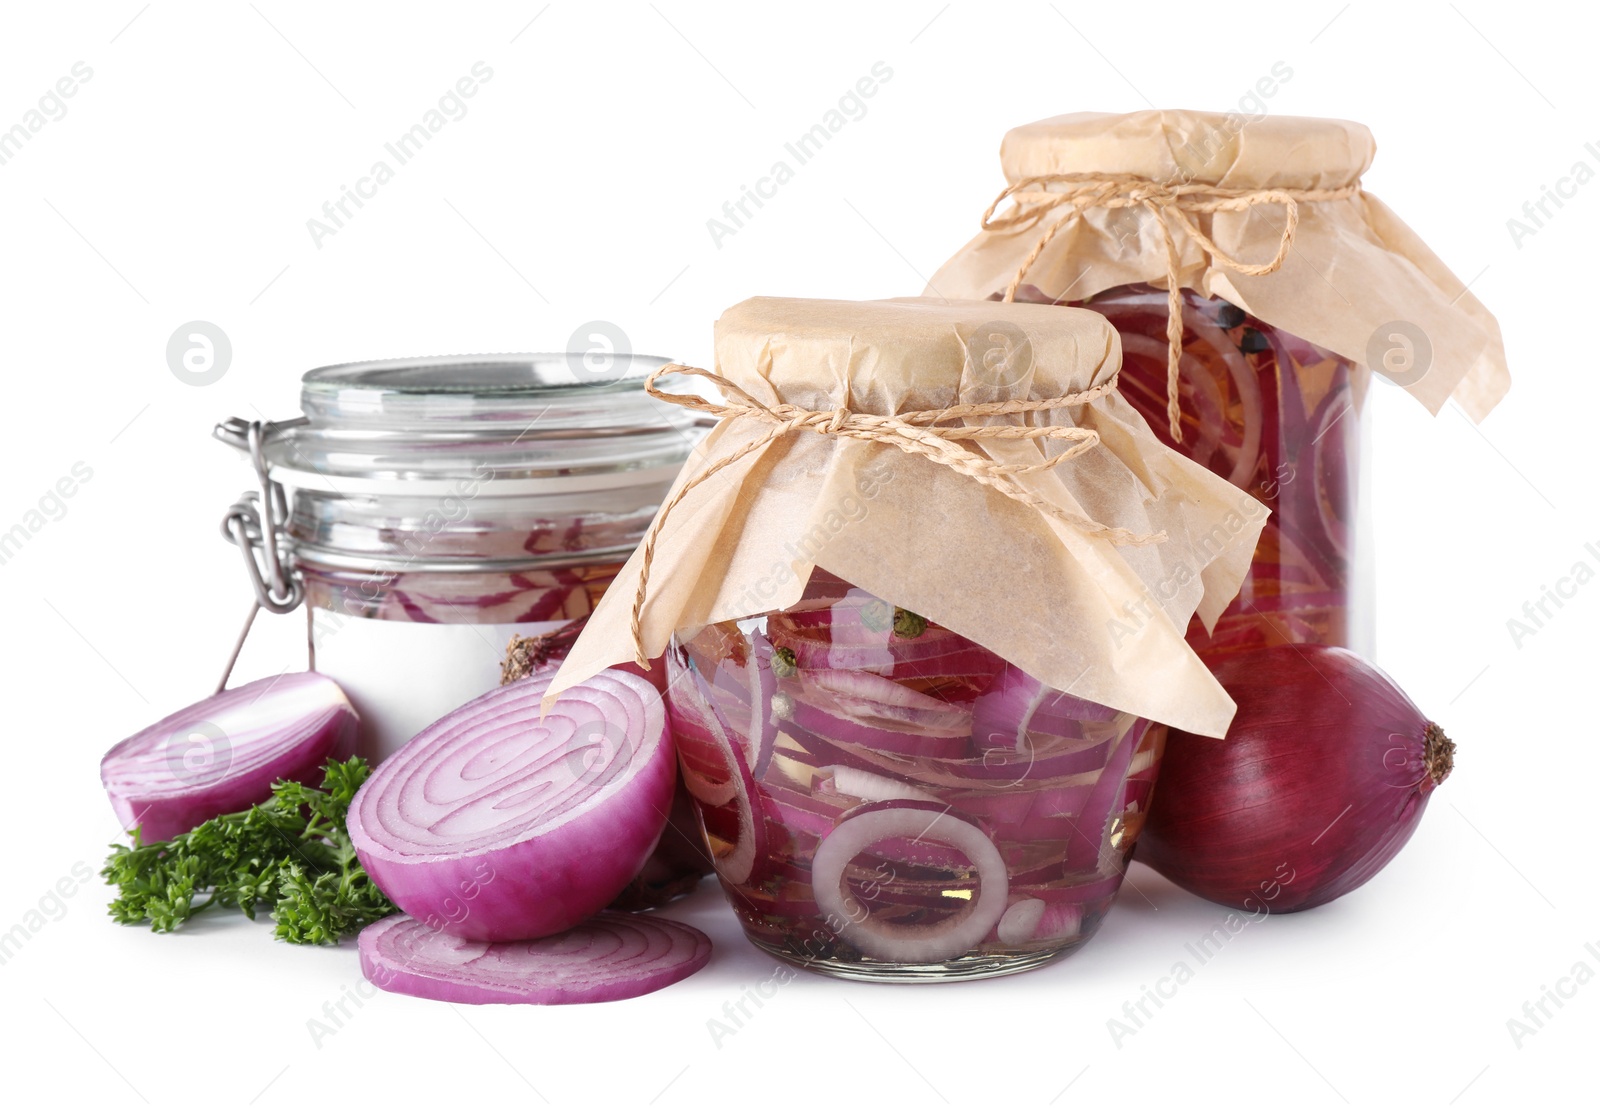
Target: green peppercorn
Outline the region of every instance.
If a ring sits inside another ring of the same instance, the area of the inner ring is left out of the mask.
[[[777,647],[774,651],[771,667],[772,673],[779,678],[786,678],[794,676],[798,670],[796,654],[792,649],[785,647]]]
[[[927,630],[927,620],[923,617],[908,610],[897,607],[894,611],[893,623],[894,635],[900,638],[913,639],[919,637]]]

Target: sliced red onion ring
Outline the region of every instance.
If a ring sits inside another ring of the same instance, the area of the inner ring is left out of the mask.
[[[709,938],[693,927],[661,917],[604,911],[565,932],[539,939],[491,943],[466,939],[431,928],[413,917],[396,914],[365,928],[357,939],[362,971],[368,980],[387,991],[452,1003],[478,1004],[493,1003],[560,1004],[604,1002],[637,997],[681,981],[705,966],[712,952]]]
[[[863,623],[863,613],[868,605],[879,606],[883,603],[862,593],[863,601],[839,603],[830,610],[801,612],[791,610],[768,617],[768,631],[773,643],[791,650],[800,669],[866,670],[903,681],[925,683],[943,679],[960,680],[954,685],[975,690],[987,684],[1006,665],[998,655],[949,630],[932,625],[914,639],[895,636],[890,626],[876,627]]]
[[[813,891],[819,909],[841,937],[872,959],[915,965],[950,960],[978,946],[1007,909],[1008,882],[1005,864],[990,837],[976,825],[949,812],[940,804],[917,801],[886,801],[854,808],[822,841],[812,861]],[[945,844],[962,852],[977,870],[980,889],[952,914],[934,923],[897,923],[877,918],[847,887],[846,870],[853,859],[884,841],[899,838]]]
[[[797,833],[819,839],[830,831],[844,814],[860,803],[851,798],[818,790],[808,793],[776,783],[767,783],[762,788],[778,822],[792,833]]]
[[[726,760],[722,752],[731,744],[720,719],[700,691],[699,684],[691,679],[688,671],[669,660],[661,670],[672,671],[672,692],[667,701],[671,728],[678,756],[680,772],[686,790],[700,802],[716,807],[727,804],[735,796],[735,786],[726,776]]]
[[[1021,753],[1047,746],[1051,738],[1084,739],[1081,723],[1114,721],[1118,711],[1046,686],[1018,667],[1008,665],[990,688],[975,701],[972,710],[972,738],[977,749],[1007,748]]]
[[[1235,399],[1239,409],[1237,422],[1241,429],[1242,439],[1233,471],[1227,476],[1232,483],[1241,488],[1249,488],[1260,458],[1264,421],[1264,405],[1259,382],[1255,372],[1227,335],[1211,321],[1204,312],[1185,311],[1184,324],[1221,359],[1228,369],[1236,395]]]
[[[1021,789],[952,792],[947,795],[948,802],[960,812],[983,820],[1002,831],[1006,838],[1023,841],[1066,839],[1072,835],[1072,822],[1093,793],[1094,784],[1091,780],[1058,784],[1035,783]],[[1085,779],[1092,779],[1093,775],[1081,775]]]
[[[554,673],[547,670],[485,694],[429,726],[377,769],[356,795],[349,813],[349,832],[361,862],[380,889],[409,914],[466,939],[497,941],[545,936],[568,928],[606,906],[637,874],[663,832],[674,788],[673,757],[661,698],[649,683],[632,674],[608,669],[563,692],[541,721],[541,702]]]
[[[750,650],[742,666],[730,663],[719,666],[712,672],[706,695],[708,704],[716,713],[727,735],[743,745],[746,759],[755,778],[762,777],[771,758],[778,728],[772,708],[772,700],[777,688],[777,679],[772,669],[774,647],[760,632],[751,632]]]
[[[803,671],[787,715],[792,724],[826,739],[879,751],[952,759],[965,753],[970,731],[970,713],[960,705],[951,704],[865,671]]]
[[[1037,897],[1023,897],[1014,901],[1001,918],[995,930],[994,937],[998,942],[1011,946],[1021,946],[1037,942],[1059,941],[1075,935],[1080,930],[1084,907],[1082,902],[1062,899],[1048,901]]]
[[[1097,745],[1091,770],[1037,780],[1028,773],[998,774],[977,759],[951,760],[907,757],[875,751],[856,745],[827,741],[788,722],[779,745],[785,757],[820,774],[826,768],[838,764],[865,773],[918,783],[918,788],[934,790],[959,813],[981,818],[1000,830],[1004,838],[1029,842],[1063,840],[1074,835],[1072,822],[1081,814],[1099,778],[1099,768],[1110,754],[1110,742]]]
[[[706,735],[718,749],[719,773],[732,788],[732,795],[725,804],[736,810],[737,830],[732,842],[717,834],[725,845],[721,851],[713,851],[715,870],[724,881],[736,885],[748,881],[768,860],[765,811],[742,747],[719,727],[707,729]],[[709,711],[710,699],[698,666],[678,660],[673,651],[667,657],[670,668],[668,678],[669,697],[675,703],[690,706],[691,716],[701,704]],[[704,807],[697,810],[708,836],[716,833]]]
[[[1111,831],[1111,822],[1121,813],[1123,790],[1135,752],[1151,725],[1148,720],[1139,719],[1129,728],[1113,752],[1076,819],[1078,833],[1068,843],[1066,870],[1100,869],[1104,855],[1104,846]]]
[[[1099,725],[1090,725],[1098,733],[1081,740],[1058,740],[1048,747],[1018,751],[1003,746],[984,750],[981,757],[976,759],[954,760],[970,778],[1014,785],[1028,784],[1090,772],[1103,765],[1116,738],[1115,730]]]
[[[835,793],[859,798],[865,801],[915,800],[938,803],[938,799],[929,793],[910,784],[896,779],[846,766],[823,767],[819,773],[819,782],[828,784]]]
[[[996,936],[999,942],[1009,945],[1021,945],[1032,940],[1047,907],[1044,901],[1034,898],[1025,898],[1014,903],[1004,912],[996,927]]]
[[[936,897],[942,897],[942,890],[948,884],[950,874],[970,870],[970,860],[957,848],[925,838],[917,839],[901,836],[879,839],[864,855],[911,867],[922,868],[936,872],[931,876],[937,880]],[[948,905],[948,901],[940,900],[941,904]]]
[[[725,752],[732,769],[730,780],[734,790],[731,807],[736,811],[737,825],[736,836],[721,853],[714,853],[714,865],[720,877],[735,885],[748,881],[767,860],[767,840],[765,814],[751,774],[737,745],[730,745]]]
[[[340,687],[324,675],[312,672],[279,675],[226,690],[170,715],[113,747],[101,760],[101,777],[119,821],[130,832],[137,826],[143,843],[169,840],[220,814],[244,810],[269,798],[274,781],[290,778],[313,786],[321,784],[321,769],[328,759],[346,759],[352,754],[358,717]]]
[[[1328,434],[1336,423],[1349,413],[1352,406],[1341,391],[1331,391],[1316,415],[1317,429],[1313,444],[1312,470],[1318,523],[1333,562],[1343,562],[1349,558],[1349,523],[1347,518],[1353,506],[1353,499],[1348,484],[1351,475],[1347,458],[1358,447],[1359,419],[1351,419],[1335,434]]]
[[[919,692],[890,679],[866,672],[842,670],[819,670],[800,674],[801,691],[808,696],[820,693],[831,699],[837,708],[866,724],[895,729],[911,730],[931,738],[965,738],[971,734],[972,719],[970,710]]]
[[[835,702],[816,704],[796,699],[789,717],[793,725],[828,741],[862,750],[906,756],[924,755],[932,758],[953,759],[964,753],[968,743],[967,736],[929,736],[913,731],[891,729],[868,724]]]
[[[1034,939],[1038,941],[1060,940],[1078,934],[1081,930],[1084,913],[1084,902],[1057,901],[1048,905],[1035,928]]]

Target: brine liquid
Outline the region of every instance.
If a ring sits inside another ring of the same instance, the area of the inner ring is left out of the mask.
[[[808,969],[849,977],[924,978],[977,977],[1025,969],[1082,944],[1099,926],[1119,886],[1150,801],[1165,728],[1043,689],[1020,717],[1017,698],[1002,696],[1001,682],[1032,682],[997,656],[948,630],[901,611],[818,570],[797,606],[759,619],[710,626],[668,651],[668,701],[684,779],[695,801],[725,891],[750,938],[769,952]],[[824,875],[815,871],[819,849],[834,835],[861,846]]]
[[[1112,289],[1076,305],[1100,312],[1118,329],[1124,350],[1119,392],[1141,413],[1160,440],[1250,493],[1271,510],[1247,578],[1210,636],[1196,619],[1189,630],[1190,643],[1203,653],[1229,652],[1288,642],[1352,646],[1352,565],[1361,397],[1355,376],[1363,372],[1348,360],[1271,326],[1225,301],[1184,289],[1183,354],[1180,365],[1181,444],[1170,439],[1167,409],[1167,299],[1165,291],[1143,284]],[[1035,289],[1024,287],[1017,299],[1049,300]]]

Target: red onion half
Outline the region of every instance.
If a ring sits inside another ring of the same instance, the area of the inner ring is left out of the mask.
[[[607,911],[568,931],[536,940],[493,943],[469,940],[434,929],[411,917],[396,914],[363,929],[357,941],[363,973],[369,981],[390,992],[455,1003],[509,1003],[554,1004],[604,1002],[641,996],[680,981],[702,968],[710,958],[711,941],[695,928],[665,918]]]
[[[117,817],[129,832],[138,827],[142,843],[169,840],[220,814],[241,811],[270,798],[272,783],[284,778],[315,786],[322,781],[322,767],[328,759],[346,759],[352,754],[358,717],[339,685],[323,675],[311,672],[279,675],[226,690],[172,714],[113,747],[101,760],[101,776]]]
[[[1395,856],[1414,832],[1432,791],[1451,771],[1455,746],[1387,676],[1348,650],[1305,644],[1268,647],[1213,662],[1214,673],[1239,707],[1224,741],[1171,731],[1148,820],[1139,841],[1138,858],[1184,888],[1213,901],[1254,911],[1287,912],[1320,906],[1364,884]]]
[[[554,672],[550,669],[491,691],[433,723],[377,769],[358,792],[349,811],[349,832],[361,863],[381,890],[410,915],[456,936],[485,941],[525,939],[561,932],[605,907],[641,869],[665,827],[675,783],[673,753],[661,697],[646,680],[609,669],[563,692],[541,721],[541,702]]]

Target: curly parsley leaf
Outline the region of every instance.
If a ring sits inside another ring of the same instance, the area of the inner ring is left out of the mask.
[[[332,944],[396,910],[361,867],[347,833],[346,818],[352,798],[371,771],[363,759],[353,758],[346,762],[328,761],[320,791],[292,781],[276,782],[271,799],[246,811],[218,816],[168,841],[144,844],[135,831],[132,845],[116,844],[101,873],[118,891],[108,910],[113,919],[126,925],[148,922],[154,932],[173,932],[196,914],[214,906],[237,910],[254,920],[259,907],[270,906],[277,937],[296,944]]]

